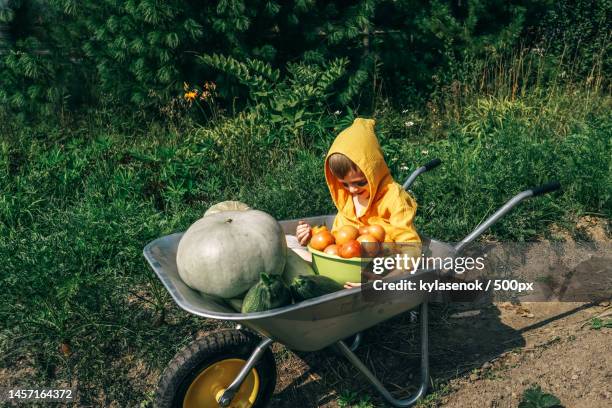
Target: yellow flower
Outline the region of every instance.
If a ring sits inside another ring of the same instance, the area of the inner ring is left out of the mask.
[[[197,92],[195,91],[190,91],[192,92],[187,92],[184,94],[184,98],[189,101],[193,101],[197,96]]]

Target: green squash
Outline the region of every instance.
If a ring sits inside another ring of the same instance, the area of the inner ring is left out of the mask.
[[[282,276],[284,283],[289,287],[297,277],[301,275],[305,276],[309,276],[316,275],[310,263],[306,261],[291,249],[287,249],[287,256],[285,268]]]
[[[248,291],[242,303],[242,313],[260,312],[284,306],[291,304],[291,292],[283,282],[280,276],[262,273],[260,281]]]
[[[343,289],[343,286],[329,277],[318,275],[314,275],[312,276],[300,276],[294,280],[290,287],[291,293],[295,301],[297,302],[321,296],[338,291]]]

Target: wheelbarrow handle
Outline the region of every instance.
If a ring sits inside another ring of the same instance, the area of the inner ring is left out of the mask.
[[[499,209],[496,212],[483,222],[473,231],[456,245],[454,249],[458,252],[481,235],[486,230],[514,208],[518,204],[525,199],[548,193],[559,189],[561,186],[557,180],[538,187],[524,191],[516,195],[508,201]]]
[[[434,159],[424,165],[423,167],[425,167],[426,171],[430,170],[438,166],[442,163],[441,159],[437,158]]]
[[[544,194],[555,191],[561,188],[561,184],[557,181],[553,181],[548,183],[532,189],[533,196],[536,196]]]
[[[438,158],[436,158],[422,166],[416,169],[406,180],[402,186],[404,190],[408,190],[410,186],[419,175],[436,167],[440,165],[443,162]]]

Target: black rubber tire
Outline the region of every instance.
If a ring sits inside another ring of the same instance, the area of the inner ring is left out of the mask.
[[[231,329],[217,331],[192,342],[176,354],[164,371],[160,380],[156,394],[154,408],[182,408],[183,400],[191,382],[206,368],[217,361],[229,358],[239,358],[247,360],[261,340],[256,335],[243,331]],[[268,348],[255,366],[260,379],[260,388],[253,408],[265,407],[272,395],[275,387],[277,375],[273,352]]]

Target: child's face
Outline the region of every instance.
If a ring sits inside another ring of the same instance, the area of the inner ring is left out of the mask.
[[[349,193],[353,196],[357,196],[362,199],[368,199],[370,194],[369,189],[368,182],[364,174],[359,170],[352,170],[343,178],[338,178],[338,180]]]

